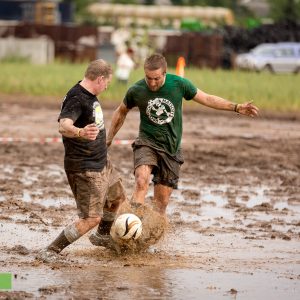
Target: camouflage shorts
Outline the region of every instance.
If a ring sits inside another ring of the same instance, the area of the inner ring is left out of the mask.
[[[75,198],[79,217],[81,218],[94,217],[102,217],[103,213],[103,209],[110,211],[109,210],[119,206],[126,198],[125,190],[123,186],[122,181],[118,173],[108,160],[106,167],[100,172],[93,171],[75,172],[76,173],[66,172],[67,178]]]

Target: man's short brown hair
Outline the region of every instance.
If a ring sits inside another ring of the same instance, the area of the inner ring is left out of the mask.
[[[98,59],[91,62],[90,63],[87,68],[85,73],[85,77],[88,79],[93,81],[94,80],[98,77],[101,76],[105,76],[103,77],[107,78],[113,73],[111,65],[102,59]]]
[[[152,71],[160,69],[162,69],[164,73],[167,69],[167,63],[165,58],[163,55],[156,53],[151,55],[147,58],[146,59],[144,65],[144,70],[148,70]]]

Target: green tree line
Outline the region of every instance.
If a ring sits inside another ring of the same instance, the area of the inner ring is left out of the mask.
[[[300,20],[300,0],[267,0],[270,6],[270,17],[276,21],[292,21],[296,22]],[[238,0],[171,0],[172,5],[187,6],[203,6],[224,7],[229,8],[236,14],[241,14],[245,13],[245,8],[242,1]],[[74,3],[77,19],[81,20],[86,18],[87,14],[86,8],[93,3],[99,3],[99,0],[66,0],[64,1]],[[112,0],[111,3],[130,4],[140,4],[141,2],[137,0]],[[146,0],[143,2],[147,5],[154,5],[156,4],[155,0]]]

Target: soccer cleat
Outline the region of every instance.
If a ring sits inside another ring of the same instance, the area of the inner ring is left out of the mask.
[[[138,202],[131,202],[130,205],[133,209],[137,209],[143,206],[143,204]]]
[[[49,249],[45,248],[47,249],[43,249],[37,254],[36,259],[37,259],[43,262],[47,263],[51,263],[60,261],[61,259],[59,254],[53,250]]]
[[[90,242],[94,245],[97,246],[101,246],[111,250],[117,251],[115,252],[120,253],[120,247],[115,243],[110,235],[101,235],[97,232],[93,233],[89,236],[89,238]]]

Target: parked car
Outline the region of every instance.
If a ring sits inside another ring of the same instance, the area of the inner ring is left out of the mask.
[[[273,73],[278,73],[282,72],[291,73],[300,73],[300,43],[284,42],[279,43],[267,43],[259,45],[253,49],[248,53],[240,54],[236,56],[235,63],[236,67],[240,69],[253,70],[260,72],[261,71],[266,70]]]

